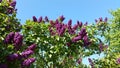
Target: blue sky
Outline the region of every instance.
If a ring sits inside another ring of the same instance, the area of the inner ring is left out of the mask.
[[[94,19],[101,17],[106,17],[110,18],[112,17],[110,13],[109,14],[109,10],[117,10],[115,9],[120,8],[120,0],[17,0],[17,5],[18,11],[17,16],[20,20],[21,19],[22,24],[24,24],[24,22],[28,19],[32,19],[32,16],[36,16],[37,17],[41,16],[45,17],[43,16],[48,16],[49,19],[54,19],[54,20],[60,16],[63,15],[66,17],[65,23],[70,19],[74,20],[73,21],[73,24],[75,24],[77,20],[84,22],[88,21],[88,23],[90,23],[94,22]],[[85,61],[88,59],[87,58],[86,58],[82,61],[87,64],[89,63]],[[97,58],[101,56],[95,55],[93,55],[93,57],[97,57]]]
[[[32,16],[37,16],[35,17],[44,16],[42,17],[47,16],[51,19],[55,19],[59,17],[57,16],[64,15],[66,18],[65,22],[66,22],[70,19],[72,19],[74,24],[78,20],[85,22],[88,21],[88,23],[94,22],[94,19],[101,17],[111,17],[110,13],[108,11],[112,9],[113,10],[114,10],[120,7],[120,0],[17,0],[17,4],[18,12],[17,16],[20,20],[21,18],[21,22],[24,23],[26,19],[32,19]]]

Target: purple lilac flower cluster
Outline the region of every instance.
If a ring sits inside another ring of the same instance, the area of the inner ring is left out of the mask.
[[[88,58],[88,60],[91,66],[91,68],[94,68],[94,64],[91,58]]]
[[[21,53],[16,53],[8,54],[10,55],[6,56],[6,60],[10,62],[13,61],[15,62],[17,60],[22,61],[21,64],[22,68],[27,67],[29,67],[31,63],[32,64],[35,60],[35,58],[29,58],[29,56],[33,54],[36,47],[36,44],[33,44],[29,46],[26,50]],[[5,44],[12,44],[13,43],[14,44],[14,48],[18,51],[22,45],[23,37],[19,32],[10,32],[6,37],[4,41]],[[0,67],[4,68],[3,65],[0,65]],[[23,59],[24,59],[24,60],[23,61]]]
[[[18,9],[15,8],[16,4],[16,1],[14,0],[11,2],[9,0],[10,6],[7,10],[7,13],[11,14]]]
[[[82,28],[78,35],[72,38],[72,42],[76,42],[80,40],[83,40],[84,44],[84,46],[86,46],[92,43],[91,42],[89,39],[85,28]]]
[[[16,50],[19,50],[22,45],[23,37],[19,32],[15,32],[14,34],[14,32],[10,32],[7,36],[4,41],[6,44],[10,44],[13,43]]]
[[[17,50],[21,48],[20,47],[22,46],[23,37],[20,33],[16,32],[14,36],[13,42],[15,47]]]
[[[97,23],[102,22],[106,22],[105,23],[109,20],[108,19],[106,16],[104,20],[103,19],[101,16],[98,20],[96,18],[95,21]]]
[[[14,32],[10,32],[7,36],[4,41],[6,44],[12,43],[14,36],[15,33]]]
[[[67,26],[69,34],[75,34],[75,31],[72,27],[72,22],[71,18],[68,22]],[[75,27],[73,28],[75,28],[79,27],[75,25]]]
[[[34,15],[33,17],[33,21],[36,22],[40,23],[43,22],[48,22],[49,20],[47,16],[45,16],[44,21],[41,15],[38,20]]]
[[[89,45],[91,42],[88,37],[86,30],[86,28],[82,28],[83,24],[82,22],[78,21],[76,22],[78,23],[73,26],[72,25],[72,20],[70,19],[67,24],[62,23],[63,20],[65,19],[63,15],[59,17],[60,18],[55,20],[57,21],[51,21],[53,20],[48,21],[50,22],[49,30],[51,35],[56,35],[56,34],[60,36],[63,36],[65,32],[65,31],[72,35],[76,34],[76,30],[79,28],[81,28],[81,30],[77,36],[73,37],[71,41],[74,42],[76,42],[80,40],[83,40],[84,44],[84,46]],[[67,42],[66,45],[69,46],[71,45],[71,42]],[[85,23],[84,26],[87,26],[87,23]],[[35,20],[37,21],[36,17]]]
[[[63,15],[59,17],[59,19],[62,23],[65,19],[65,18]]]
[[[0,64],[0,68],[7,68],[9,67],[5,64]]]
[[[59,36],[63,36],[64,33],[66,29],[66,25],[62,23],[60,23],[57,19],[55,24],[56,32]]]
[[[11,61],[9,62],[17,60],[21,58],[20,54],[16,53],[12,54],[11,54],[7,56],[7,61]]]
[[[29,46],[26,50],[19,54],[17,53],[11,54],[7,56],[7,61],[11,61],[9,62],[17,60],[22,61],[21,63],[21,67],[24,68],[25,67],[29,67],[34,61],[35,63],[35,58],[30,58],[28,57],[34,53],[33,49],[34,51],[36,47],[36,44],[33,44]],[[24,60],[23,61],[23,59],[24,59]]]
[[[32,64],[34,61],[35,63],[35,58],[28,58],[28,55],[29,57],[32,53],[33,55],[33,50],[35,50],[36,46],[36,44],[33,44],[29,46],[26,50],[21,53],[21,56],[26,59],[21,63],[23,64],[21,64],[23,68],[25,67],[29,67],[31,63]]]
[[[50,21],[51,26],[49,28],[51,36],[52,35],[58,34],[59,36],[63,36],[65,32],[67,25],[64,24],[57,19],[56,19],[55,23],[54,21]],[[62,20],[62,19],[61,18],[61,20]],[[55,30],[54,31],[54,29],[55,29]]]
[[[3,0],[0,0],[0,4],[2,1]]]
[[[60,18],[55,20],[57,21],[51,21],[53,20],[48,21],[50,22],[50,28],[49,26],[50,34],[53,35],[58,34],[59,36],[63,36],[66,30],[67,31],[68,31],[69,34],[75,34],[76,32],[74,31],[76,31],[78,27],[82,27],[82,22],[77,21],[77,25],[76,23],[73,27],[72,24],[72,20],[70,19],[67,24],[62,23],[65,18],[63,15],[59,17]],[[55,30],[56,30],[56,31],[55,32]]]
[[[119,64],[120,64],[120,58],[117,58],[116,63]]]
[[[83,39],[84,35],[85,37],[87,33],[85,27],[84,29],[83,27],[77,36],[72,38],[72,42],[76,42]]]

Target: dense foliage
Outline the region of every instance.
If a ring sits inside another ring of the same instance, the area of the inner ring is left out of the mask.
[[[19,21],[16,17],[17,12],[16,5],[16,1],[8,0],[0,0],[0,54],[0,68],[112,68],[116,68],[120,67],[120,54],[119,56],[120,50],[119,51],[120,45],[120,34],[120,9],[119,9],[110,13],[114,16],[109,21],[107,17],[103,19],[102,17],[95,19],[95,23],[90,24],[81,22],[82,21],[77,21],[74,25],[71,19],[66,23],[64,21],[65,17],[63,15],[58,18],[55,20],[51,20],[46,16],[44,19],[41,15],[41,17],[37,18],[33,15],[33,20],[26,20],[26,21],[22,26]],[[96,54],[100,55],[102,53],[104,56],[101,58],[96,59],[88,58],[90,65],[87,65],[82,63],[82,59],[86,58]]]

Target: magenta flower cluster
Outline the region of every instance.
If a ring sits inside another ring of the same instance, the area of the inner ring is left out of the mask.
[[[28,48],[22,52],[20,53],[16,53],[8,54],[10,55],[6,56],[6,60],[11,63],[12,62],[20,61],[21,62],[21,66],[22,68],[27,67],[29,67],[31,63],[32,64],[35,60],[35,58],[29,58],[29,56],[33,54],[36,47],[36,44],[31,44],[33,45],[28,46]],[[4,42],[7,46],[7,44],[12,44],[13,42],[14,49],[18,50],[16,51],[20,50],[20,47],[22,47],[23,37],[19,32],[10,32],[6,37],[4,41]],[[1,66],[0,64],[0,68],[2,66],[3,68],[3,64]]]
[[[10,44],[13,43],[14,44],[14,48],[17,50],[19,50],[22,45],[23,37],[19,32],[15,32],[14,34],[14,32],[10,32],[7,36],[4,41],[6,44]]]
[[[78,42],[76,41],[82,40],[84,42],[84,46],[86,46],[90,44],[91,42],[88,37],[87,32],[85,27],[82,27],[82,26],[87,26],[86,22],[84,25],[82,24],[84,23],[77,21],[77,25],[76,23],[73,27],[72,24],[72,20],[70,19],[67,24],[62,23],[65,18],[63,15],[59,17],[60,18],[55,20],[57,21],[51,21],[53,20],[48,21],[50,22],[49,30],[51,35],[53,35],[64,36],[65,32],[67,32],[71,35],[75,35],[78,28],[80,28],[81,29],[78,35],[74,37],[73,37],[70,42],[67,42],[66,45],[69,46],[71,45],[71,41],[73,42]]]
[[[116,63],[119,64],[120,64],[120,58],[117,58]]]
[[[11,8],[10,6],[7,10],[8,15],[9,14],[11,14],[18,9],[14,8],[16,7],[16,1],[14,0],[11,2],[10,3]]]
[[[67,25],[65,25],[65,24],[61,22],[57,19],[54,23],[51,19],[50,24],[52,25],[49,27],[50,33],[51,35],[55,35],[56,34],[60,36],[63,36],[65,32]],[[60,18],[62,22],[64,20]]]
[[[105,16],[104,20],[101,16],[99,19],[95,19],[96,24],[97,23],[101,22],[105,22],[105,24],[108,20],[107,16],[106,18]]]
[[[72,42],[76,42],[80,40],[83,40],[84,44],[84,46],[87,46],[91,44],[91,41],[89,39],[85,28],[82,28],[77,36],[76,36],[72,38]]]
[[[5,64],[0,64],[0,68],[7,68],[9,67]]]
[[[26,50],[21,53],[21,56],[26,59],[21,63],[23,64],[21,64],[23,68],[25,67],[29,67],[34,61],[35,63],[35,58],[28,58],[30,55],[34,53],[33,50],[35,50],[36,46],[36,44],[33,44],[29,46]]]
[[[0,4],[2,1],[3,0],[0,0]]]
[[[36,44],[33,44],[29,46],[26,50],[19,54],[17,53],[11,54],[7,56],[7,61],[13,62],[14,61],[15,63],[15,60],[21,61],[21,66],[22,68],[27,67],[29,67],[34,61],[35,63],[35,58],[30,58],[28,57],[34,53],[33,49],[34,50],[35,50]],[[23,59],[24,59],[24,60],[23,61]]]
[[[34,15],[33,17],[33,21],[36,22],[40,23],[43,22],[48,22],[49,20],[47,16],[45,16],[44,20],[41,15],[38,20]]]
[[[51,35],[59,34],[57,35],[62,36],[63,36],[66,30],[69,34],[75,34],[78,27],[82,27],[82,22],[77,21],[77,25],[76,23],[73,27],[72,24],[72,20],[70,19],[67,24],[62,23],[65,18],[63,15],[59,17],[60,18],[55,20],[57,21],[51,21],[53,20],[48,21],[50,22],[50,27],[49,28]],[[56,31],[55,32],[55,30],[56,30]]]

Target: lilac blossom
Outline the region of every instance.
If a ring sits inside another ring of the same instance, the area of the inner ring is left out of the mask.
[[[9,67],[5,64],[0,64],[0,68],[7,68]]]
[[[35,49],[37,45],[35,44],[30,45],[27,49],[28,50],[35,50]]]
[[[107,16],[106,18],[105,16],[104,22],[107,22],[108,20]]]
[[[68,22],[68,26],[71,26],[72,25],[72,21],[71,18]]]
[[[10,7],[11,5],[14,9],[16,5],[16,1],[14,0],[15,1],[11,2]]]
[[[83,39],[82,38],[81,36],[77,36],[72,38],[72,42],[76,42]]]
[[[120,64],[120,58],[117,58],[116,62],[118,63],[116,64]]]
[[[45,21],[48,22],[49,22],[49,20],[47,16],[45,16]]]
[[[73,27],[74,31],[75,30],[79,27],[78,26],[76,23]]]
[[[82,28],[80,32],[79,31],[79,36],[80,34],[83,38],[87,33],[85,28]]]
[[[22,67],[29,67],[31,63],[32,64],[34,61],[35,63],[35,58],[29,58],[25,60],[22,62]]]
[[[91,42],[89,40],[87,35],[86,34],[83,38],[84,42],[84,46],[88,46]]]
[[[16,53],[12,54],[11,54],[7,56],[7,60],[9,61],[13,61],[19,59],[20,55]]]
[[[21,55],[22,57],[27,58],[29,57],[27,56],[29,56],[34,53],[33,52],[32,50],[27,50],[21,53]]]
[[[5,39],[4,42],[7,44],[11,43],[14,37],[15,33],[14,32],[10,32]]]
[[[13,42],[15,47],[15,49],[18,49],[16,50],[20,49],[21,45],[22,47],[23,36],[18,33],[20,32],[16,32],[14,36]]]
[[[99,21],[102,22],[103,20],[102,16],[101,18],[100,16]]]
[[[2,1],[3,0],[0,0],[0,4]]]
[[[34,15],[33,17],[33,21],[36,22],[37,22],[37,19]]]
[[[42,19],[42,16],[40,16],[38,20],[38,24],[39,23],[43,21]]]
[[[64,21],[65,17],[63,15],[59,17],[61,22]]]
[[[68,30],[69,34],[75,34],[75,30],[73,29],[72,28],[72,27],[68,25]]]
[[[77,25],[80,27],[82,27],[82,22],[77,21]]]
[[[86,26],[88,25],[88,22],[87,22],[83,25]]]
[[[66,29],[66,26],[63,24],[58,22],[58,23],[55,24],[56,32],[57,32],[59,36],[63,36],[64,33]]]

